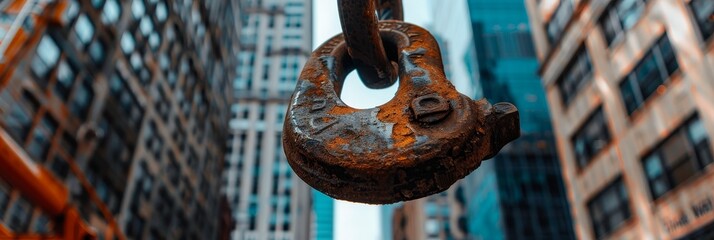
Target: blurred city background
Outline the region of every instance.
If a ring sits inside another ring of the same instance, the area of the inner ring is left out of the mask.
[[[0,239],[86,239],[232,239],[265,240],[394,239],[714,239],[714,158],[712,154],[714,127],[714,0],[403,0],[406,20],[428,29],[439,42],[446,74],[460,92],[475,99],[485,98],[492,102],[511,102],[519,108],[522,136],[447,191],[417,200],[382,206],[337,201],[307,186],[292,171],[282,150],[282,127],[289,100],[302,69],[314,48],[341,31],[336,0],[0,0]],[[343,100],[355,108],[370,108],[389,101],[397,89],[368,90],[353,73],[346,79]]]

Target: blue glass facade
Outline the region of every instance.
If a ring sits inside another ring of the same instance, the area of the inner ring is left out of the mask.
[[[334,239],[334,200],[328,196],[318,191],[313,189],[312,191],[313,199],[313,210],[315,214],[315,222],[314,227],[315,229],[314,240],[330,240]]]
[[[391,239],[393,234],[392,229],[393,229],[392,222],[393,215],[396,208],[400,207],[403,203],[394,203],[396,204],[382,205],[380,208],[380,231],[381,239]]]
[[[522,0],[468,0],[476,52],[473,56],[464,55],[465,59],[476,62],[475,73],[483,90],[483,96],[493,103],[506,101],[514,104],[520,111],[522,137],[504,148],[495,158],[486,162],[476,171],[465,179],[466,210],[468,234],[475,239],[568,239],[574,238],[568,204],[565,193],[544,91],[538,74],[538,64],[530,34],[527,14]]]

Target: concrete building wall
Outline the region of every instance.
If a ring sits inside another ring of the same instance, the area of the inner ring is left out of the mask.
[[[579,239],[608,238],[639,239],[677,239],[695,231],[708,231],[711,235],[714,213],[711,209],[713,168],[708,159],[712,148],[711,137],[714,132],[714,75],[712,75],[714,50],[711,36],[712,13],[714,9],[710,1],[653,0],[649,1],[629,1],[637,4],[628,10],[623,10],[618,34],[608,34],[604,31],[607,18],[620,3],[613,1],[526,0],[541,67],[540,71],[546,88],[562,166],[574,219],[574,228]],[[609,230],[596,235],[592,209],[611,185],[621,180],[625,190],[623,209],[630,208],[625,221],[619,221]],[[574,143],[597,109],[603,109],[605,126],[598,129],[609,132],[609,140],[599,144],[584,164],[577,164],[580,152]],[[575,78],[582,82],[564,98],[563,85],[579,52],[587,51],[587,57],[591,63],[591,73]],[[635,90],[636,109],[628,109],[628,101],[625,88],[631,79],[646,79],[639,82],[641,86],[654,85],[651,90]],[[667,161],[653,161],[653,165],[645,165],[649,158],[656,155],[664,160],[677,153],[673,149],[686,151],[687,160],[671,160],[688,167],[667,166]],[[668,73],[662,48],[667,40],[671,43],[678,67],[673,73]],[[662,165],[666,192],[657,195],[650,176],[657,176],[656,162]],[[646,59],[655,59],[653,63],[661,77],[631,77],[640,71],[648,74]],[[561,22],[563,31],[558,31],[559,37],[549,39],[548,29],[551,22]],[[693,136],[702,141],[700,146],[693,146]],[[572,17],[567,17],[563,9],[572,9]],[[683,147],[667,147],[671,143],[680,143]],[[683,178],[675,168],[688,173]],[[664,83],[653,82],[661,78]]]

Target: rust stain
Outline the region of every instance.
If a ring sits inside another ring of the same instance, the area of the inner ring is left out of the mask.
[[[408,99],[403,96],[396,96],[391,103],[381,107],[377,115],[378,120],[385,123],[394,123],[391,135],[394,142],[394,148],[405,148],[415,143],[416,139],[415,133],[408,127],[408,115],[403,112],[407,111]]]
[[[354,113],[358,111],[359,110],[350,107],[342,106],[334,106],[329,112],[330,115],[346,115]]]

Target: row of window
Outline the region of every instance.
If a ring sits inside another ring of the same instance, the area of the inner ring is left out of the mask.
[[[608,47],[623,37],[624,33],[635,25],[644,11],[649,0],[613,0],[602,14],[598,21],[601,26]],[[551,19],[546,25],[546,29],[548,37],[551,43],[557,42],[562,36],[568,23],[573,15],[574,9],[574,5],[573,0],[561,0]],[[689,4],[695,20],[701,35],[704,40],[708,40],[714,33],[714,21],[711,16],[714,14],[714,2],[707,0],[692,0]]]
[[[10,103],[2,115],[2,127],[23,147],[33,160],[43,164],[59,179],[67,183],[74,201],[85,219],[92,219],[90,215],[102,215],[95,204],[89,202],[88,192],[69,168],[77,153],[77,143],[65,128],[86,121],[95,100],[95,77],[113,60],[107,56],[113,48],[106,46],[108,42],[121,39],[120,49],[127,58],[130,68],[142,83],[146,84],[153,77],[144,62],[143,41],[156,52],[161,42],[160,28],[169,15],[163,0],[134,0],[130,3],[117,0],[94,0],[88,1],[70,0],[64,17],[68,26],[61,28],[49,28],[46,35],[41,37],[36,51],[30,60],[28,77],[34,84],[26,90],[12,92],[7,87],[2,95],[3,102]],[[125,180],[114,175],[124,177],[129,174],[139,131],[145,111],[136,91],[132,91],[128,72],[116,71],[107,78],[109,89],[108,103],[98,121],[96,148],[93,156],[89,157],[86,169],[79,169],[85,172],[86,178],[100,198],[116,216],[120,209]],[[34,232],[46,231],[48,219],[38,214],[38,210],[9,189],[0,180],[0,222],[14,232],[24,232],[34,228]],[[188,85],[183,90],[186,102],[207,107],[197,109],[199,115],[205,116],[214,109],[214,105],[209,106],[207,95],[200,86],[197,94],[192,88],[200,83],[188,81]],[[149,153],[159,160],[164,143],[157,133],[157,124],[151,119],[146,127],[146,142]],[[166,97],[168,93],[157,87],[158,92],[151,92],[155,107],[164,121],[168,122]],[[103,25],[123,26],[118,23],[122,17],[130,17],[129,12],[134,18],[127,28],[134,30],[117,34],[119,38],[108,37]],[[193,148],[185,147],[191,168],[198,170],[202,162],[214,171],[210,166],[214,159],[209,151],[204,155],[209,161],[199,161]],[[75,117],[68,120],[55,118],[55,114],[44,106],[56,106],[55,98],[65,102],[68,112]],[[128,227],[135,232],[142,232],[144,221],[138,212],[131,212]],[[169,154],[171,161],[167,162],[168,176],[174,184],[181,172],[177,168],[176,158]],[[206,195],[215,189],[203,174],[202,183],[203,195],[206,202],[215,202],[215,196]],[[152,187],[153,176],[148,181],[143,177],[141,191],[146,198]],[[84,2],[91,4],[100,14],[84,13]],[[207,120],[196,119],[206,124],[195,124],[194,128],[210,129]],[[183,188],[181,196],[193,196],[192,189]],[[174,131],[182,136],[176,140],[185,144],[185,131]],[[132,8],[123,16],[122,6]],[[113,174],[106,174],[105,169],[112,169]],[[175,60],[163,54],[165,60]],[[163,219],[169,219],[173,217],[164,214]],[[183,1],[191,6],[193,1]],[[189,80],[203,79],[195,76]],[[93,63],[96,67],[84,67]]]
[[[711,144],[703,123],[698,117],[694,117],[686,122],[652,150],[642,158],[641,164],[646,176],[652,198],[656,200],[678,186],[698,176],[708,166],[714,162],[710,145]],[[629,201],[628,192],[621,178],[618,178],[587,203],[595,236],[599,239],[604,237],[616,230],[630,218],[631,214],[628,201]],[[599,112],[595,117],[603,115]]]
[[[645,82],[649,78],[658,78],[659,84],[655,81],[650,81],[645,84],[631,84],[629,80],[624,82],[622,86],[627,108],[630,113],[660,85],[664,80],[662,75],[669,75],[678,68],[672,47],[667,39],[661,39],[640,65],[640,72],[651,75],[641,76],[640,83]],[[612,2],[603,14],[600,20],[606,42],[610,44],[619,38],[638,21],[648,0],[618,0]],[[564,71],[558,82],[559,89],[563,103],[567,106],[592,77],[592,67],[586,50],[582,48]],[[695,0],[690,3],[703,37],[707,40],[714,30],[714,20],[710,17],[714,11],[714,2],[703,0]],[[572,0],[563,0],[557,9],[552,20],[548,23],[547,30],[552,41],[558,39],[562,33],[567,22],[572,15]],[[653,74],[654,66],[665,68],[667,73]],[[643,90],[637,90],[639,86]]]
[[[659,87],[667,82],[671,75],[675,73],[679,68],[674,51],[666,35],[657,41],[636,66],[630,74],[626,75],[620,84],[620,91],[623,102],[628,112],[632,114],[645,103],[648,98],[654,94]],[[602,131],[607,128],[606,119],[602,109],[597,109],[571,138],[578,165],[583,167],[604,148],[609,144],[611,137],[609,131]],[[587,51],[583,54],[578,56],[578,60],[582,57],[587,58]],[[573,99],[564,97],[563,99]],[[585,62],[589,65],[589,61]]]
[[[666,35],[655,43],[633,70],[620,84],[621,92],[627,111],[631,114],[644,103],[649,96],[675,72],[679,69],[674,50]],[[605,10],[599,21],[606,41],[609,45],[623,37],[627,30],[634,26],[643,13],[648,0],[617,0],[611,2],[610,6]],[[563,105],[567,107],[578,94],[591,81],[593,74],[593,69],[587,49],[583,46],[574,56],[573,59],[565,69],[556,83],[558,87]],[[701,34],[704,39],[709,39],[714,32],[714,18],[711,17],[714,12],[714,2],[705,0],[692,0],[690,5]],[[572,4],[570,0],[563,0],[560,4],[548,26],[548,32],[551,38],[560,37],[556,34],[562,33],[563,27],[560,19],[571,15]]]

